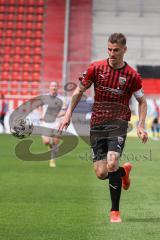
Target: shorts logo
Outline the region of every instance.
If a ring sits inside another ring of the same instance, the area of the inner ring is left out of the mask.
[[[119,145],[122,145],[124,141],[124,138],[122,137],[118,137],[118,141]]]
[[[119,77],[119,81],[120,85],[124,85],[126,82],[126,78],[124,77]]]

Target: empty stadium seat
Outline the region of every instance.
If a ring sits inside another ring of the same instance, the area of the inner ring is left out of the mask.
[[[9,83],[10,89],[10,94],[15,95],[18,93],[19,85],[18,81],[10,81],[10,85]]]
[[[36,14],[35,18],[37,22],[43,22],[43,15]]]
[[[9,87],[9,94],[16,95],[20,89],[21,85],[23,88],[22,94],[29,94],[29,92],[34,95],[39,93],[39,83],[37,83],[40,79],[41,68],[42,58],[43,30],[44,13],[45,9],[44,6],[46,2],[45,0],[0,0],[0,86],[6,89]],[[35,83],[31,85],[32,80]],[[31,92],[31,88],[32,86],[32,93]]]
[[[15,61],[12,65],[12,71],[18,72],[18,70],[19,72],[21,68],[21,64],[19,63],[15,63]]]
[[[36,71],[40,72],[41,68],[40,64],[33,64],[33,70]]]
[[[7,21],[6,24],[6,28],[11,29],[13,29],[15,24],[13,21]]]

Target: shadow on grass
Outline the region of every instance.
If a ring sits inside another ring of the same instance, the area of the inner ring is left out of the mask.
[[[129,222],[142,222],[146,223],[144,222],[149,223],[147,222],[156,223],[156,222],[159,223],[160,222],[160,218],[127,218],[126,220]]]

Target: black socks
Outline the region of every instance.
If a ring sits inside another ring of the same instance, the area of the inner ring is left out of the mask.
[[[121,193],[122,181],[121,177],[124,176],[125,176],[125,171],[123,167],[119,167],[119,169],[118,170],[114,172],[110,172],[108,173],[109,183],[110,192],[111,200],[112,204],[111,211],[119,211],[119,205]]]

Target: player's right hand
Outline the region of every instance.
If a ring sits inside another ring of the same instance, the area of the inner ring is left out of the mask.
[[[64,117],[62,121],[59,125],[58,129],[57,133],[58,131],[58,135],[61,135],[64,128],[66,130],[68,127],[70,123],[71,118],[68,116],[64,116]]]

